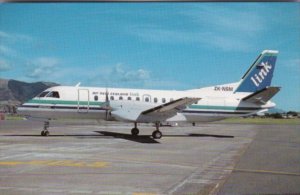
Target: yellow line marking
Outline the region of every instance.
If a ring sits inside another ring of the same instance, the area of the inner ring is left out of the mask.
[[[7,166],[26,165],[34,165],[53,166],[61,166],[80,167],[84,167],[101,168],[105,167],[109,164],[106,162],[101,161],[91,162],[80,161],[64,160],[51,161],[47,160],[36,160],[32,161],[0,161],[0,166]]]
[[[259,170],[243,169],[232,169],[235,171],[247,172],[252,173],[267,173],[272,174],[287,175],[300,176],[300,173],[295,173],[287,172],[277,171],[263,170]]]
[[[18,165],[22,164],[22,162],[18,162],[8,161],[6,162],[0,162],[0,165],[10,165],[11,166]]]

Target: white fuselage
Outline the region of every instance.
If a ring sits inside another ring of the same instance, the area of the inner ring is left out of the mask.
[[[167,121],[205,122],[218,120],[230,117],[237,117],[250,115],[267,109],[275,106],[275,104],[269,101],[265,104],[261,106],[243,101],[241,99],[251,93],[233,93],[239,83],[232,83],[198,89],[181,91],[169,90],[152,90],[136,89],[106,88],[82,87],[61,86],[53,87],[45,90],[45,96],[41,97],[38,96],[27,102],[18,108],[19,113],[33,117],[38,117],[52,119],[63,118],[81,118],[115,120],[120,120],[111,116],[105,107],[108,97],[110,104],[122,107],[124,102],[133,109],[137,106],[142,106],[146,109],[155,107],[183,97],[194,97],[201,98],[198,102],[189,106],[172,117],[167,119]],[[46,92],[56,92],[59,95],[47,95]],[[152,120],[147,121],[132,121],[135,122],[152,122]]]

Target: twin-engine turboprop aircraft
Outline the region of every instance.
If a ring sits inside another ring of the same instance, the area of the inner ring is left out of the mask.
[[[269,100],[281,89],[278,87],[272,87],[271,82],[275,66],[278,51],[264,50],[258,57],[247,71],[239,82],[183,91],[157,90],[132,89],[110,88],[98,88],[75,86],[60,86],[49,88],[34,98],[25,103],[18,108],[18,113],[31,117],[45,118],[44,130],[40,134],[44,136],[50,135],[48,129],[50,119],[65,118],[96,119],[125,121],[134,123],[134,127],[130,132],[135,136],[139,134],[138,123],[156,123],[156,130],[152,133],[153,138],[158,139],[162,137],[162,133],[159,129],[159,124],[166,121],[169,122],[173,121],[180,122],[184,121],[193,123],[200,122],[215,121],[230,117],[238,117],[250,115],[264,111],[275,106],[275,104]]]

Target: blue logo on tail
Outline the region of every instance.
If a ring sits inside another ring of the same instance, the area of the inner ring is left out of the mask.
[[[243,77],[241,82],[235,92],[255,92],[265,88],[271,85],[273,74],[275,67],[277,56],[278,51],[264,51],[258,58]]]

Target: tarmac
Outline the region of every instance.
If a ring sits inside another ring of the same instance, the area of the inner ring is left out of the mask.
[[[0,194],[131,194],[135,195],[170,194],[300,194],[300,125],[269,125],[217,124],[213,123],[181,126],[177,127],[160,127],[163,134],[162,139],[156,140],[151,137],[152,131],[156,128],[151,125],[139,125],[140,134],[137,138],[130,135],[132,124],[116,123],[103,124],[80,122],[63,124],[59,122],[50,123],[50,136],[46,137],[40,136],[43,124],[39,122],[27,121],[0,121]]]

